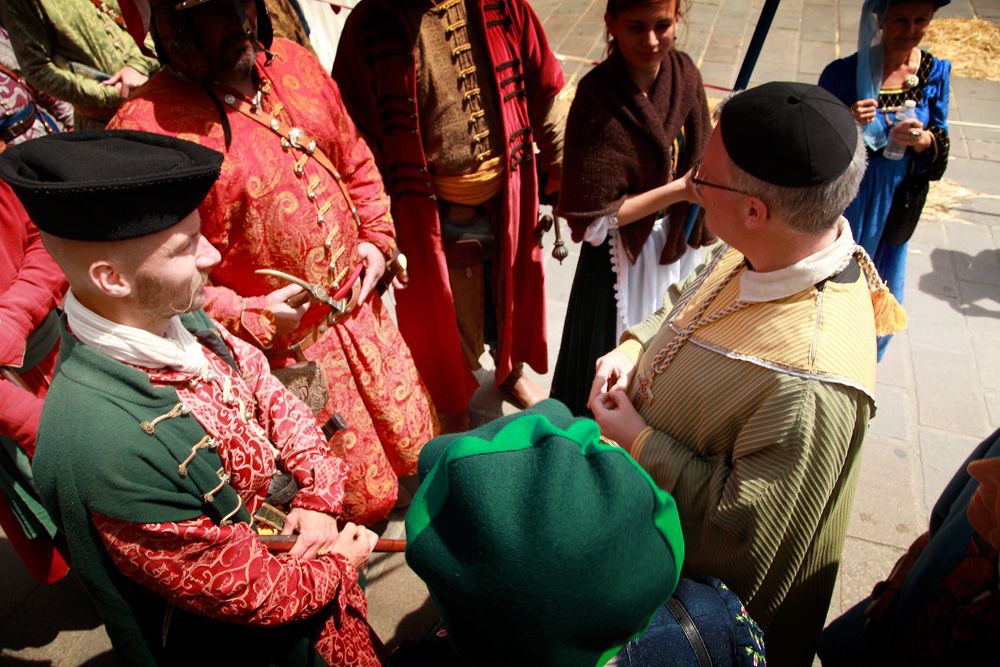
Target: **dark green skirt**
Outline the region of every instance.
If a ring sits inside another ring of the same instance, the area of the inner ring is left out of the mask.
[[[561,401],[577,416],[591,416],[586,406],[595,373],[596,360],[617,346],[616,334],[617,306],[614,288],[616,277],[612,267],[609,241],[606,239],[599,247],[583,243],[570,295],[561,343],[552,381],[551,396]]]

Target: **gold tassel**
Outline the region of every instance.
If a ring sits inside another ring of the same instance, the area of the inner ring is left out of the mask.
[[[907,326],[908,320],[906,312],[892,293],[883,287],[882,289],[870,292],[875,316],[876,333],[879,337],[897,333]]]
[[[879,337],[897,333],[907,326],[908,320],[905,310],[888,288],[886,284],[878,274],[870,257],[861,245],[855,245],[855,256],[865,276],[868,284],[874,312],[876,333]]]

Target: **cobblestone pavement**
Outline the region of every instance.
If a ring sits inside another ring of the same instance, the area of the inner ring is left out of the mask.
[[[999,122],[1000,84],[953,77],[950,109],[952,152],[946,179],[967,189],[940,212],[927,211],[911,243],[905,301],[910,317],[910,328],[893,341],[879,369],[877,393],[879,408],[864,448],[861,472],[839,580],[830,611],[831,619],[865,596],[916,536],[925,530],[930,508],[942,488],[975,444],[1000,424],[1000,204],[1000,131],[975,125]],[[4,539],[0,538],[0,662],[11,665],[112,665],[108,643],[95,611],[77,584],[70,581],[47,587],[36,587]],[[854,51],[860,1],[783,0],[751,82],[781,79],[814,82],[825,63]],[[760,0],[694,0],[678,44],[698,62],[707,85],[725,89],[732,85],[762,5]],[[370,617],[380,636],[389,643],[422,635],[433,621],[434,611],[423,587],[399,555],[378,558],[369,569]],[[569,88],[603,55],[603,0],[539,0],[531,3],[543,22],[553,49],[562,59]],[[549,258],[547,285],[550,369],[554,363],[578,250],[570,243],[570,258],[560,266]],[[485,369],[478,374],[483,385],[472,403],[475,423],[514,410],[492,386],[492,373]],[[938,12],[938,17],[978,17],[1000,22],[1000,0],[956,0]],[[388,537],[402,535],[401,515],[384,528]],[[539,375],[546,387],[551,375]],[[725,94],[709,88],[710,97]]]

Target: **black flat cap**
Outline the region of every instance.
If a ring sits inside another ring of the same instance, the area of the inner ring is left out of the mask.
[[[10,185],[38,228],[55,236],[74,240],[95,241],[123,240],[152,234],[175,225],[197,208],[212,187],[219,174],[223,157],[221,153],[184,140],[146,132],[118,130],[93,130],[55,134],[22,143],[0,154],[0,177]]]
[[[771,82],[749,89],[727,101],[720,116],[720,126],[723,142],[730,159],[747,173],[769,183],[790,188],[827,184],[843,173],[852,161],[858,139],[858,128],[848,108],[829,92],[815,85],[786,82]]]

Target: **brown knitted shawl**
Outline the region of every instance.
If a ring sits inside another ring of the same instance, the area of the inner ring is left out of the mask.
[[[623,57],[616,53],[596,67],[580,81],[568,118],[565,138],[563,187],[560,193],[559,212],[570,224],[574,240],[580,241],[587,226],[599,217],[616,213],[627,197],[665,184],[670,177],[674,141],[685,128],[677,168],[677,174],[684,174],[700,158],[711,131],[706,99],[700,74],[687,54],[674,50],[666,58],[647,98],[630,79]],[[675,261],[684,251],[684,226],[690,204],[682,203],[670,207],[668,240],[660,259],[662,265]],[[648,237],[657,216],[653,214],[620,228],[619,233],[629,259],[632,263]],[[715,240],[699,219],[688,243],[695,248]]]

